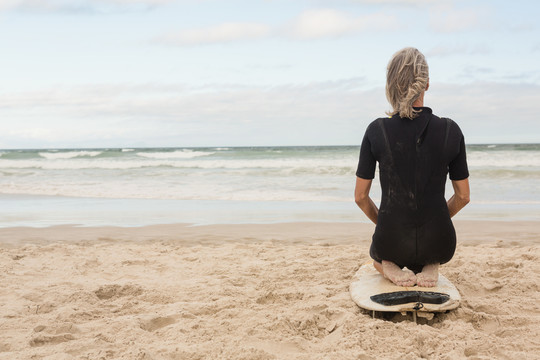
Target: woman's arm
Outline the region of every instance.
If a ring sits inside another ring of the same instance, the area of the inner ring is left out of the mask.
[[[377,224],[378,213],[378,209],[377,207],[369,196],[369,193],[372,182],[372,179],[365,179],[358,177],[356,178],[355,197],[355,202],[359,207],[374,224]]]
[[[452,184],[454,189],[454,195],[448,200],[447,204],[451,218],[455,215],[464,207],[469,203],[470,199],[470,194],[469,183],[468,178],[461,180],[452,180]]]

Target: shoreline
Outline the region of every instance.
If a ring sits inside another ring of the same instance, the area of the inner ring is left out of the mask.
[[[0,247],[15,247],[27,244],[44,245],[56,242],[76,243],[78,242],[107,241],[139,242],[144,241],[168,241],[180,245],[215,244],[227,242],[254,243],[269,241],[314,244],[324,243],[329,245],[350,244],[369,244],[375,227],[372,223],[356,222],[283,222],[281,223],[246,224],[223,224],[199,225],[184,223],[152,225],[146,225],[138,227],[104,226],[57,225],[46,227],[8,227],[0,228]],[[538,244],[540,240],[540,221],[514,221],[454,220],[458,244],[466,245],[491,244],[501,241],[503,246],[521,245],[525,246]]]
[[[44,228],[58,226],[103,227],[107,226],[136,227],[169,225],[181,222],[199,226],[223,224],[264,224],[310,222],[321,222],[330,223],[337,222],[370,224],[370,222],[358,208],[352,198],[348,201],[277,201],[208,200],[140,199],[88,198],[53,196],[0,195],[0,213],[5,214],[0,221],[0,228],[25,227],[35,227]],[[482,202],[469,205],[461,211],[457,217],[457,221],[524,222],[540,222],[540,203],[535,203],[487,204]]]

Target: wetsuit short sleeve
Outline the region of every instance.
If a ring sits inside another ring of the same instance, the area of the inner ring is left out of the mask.
[[[461,180],[465,179],[469,177],[469,173],[466,158],[465,142],[463,136],[461,136],[460,147],[459,153],[457,155],[449,164],[448,167],[449,172],[449,176],[451,180]]]
[[[362,142],[357,170],[355,175],[360,178],[367,179],[373,179],[374,177],[376,165],[376,160],[371,150],[371,141],[369,140],[368,131],[366,131]]]

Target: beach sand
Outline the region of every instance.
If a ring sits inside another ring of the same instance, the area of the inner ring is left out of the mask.
[[[398,315],[374,319],[349,299],[349,284],[358,267],[369,260],[368,252],[373,225],[346,223],[295,223],[256,225],[216,225],[210,226],[164,225],[135,228],[87,228],[64,226],[45,228],[0,228],[0,359],[397,359],[540,359],[540,222],[499,222],[455,221],[459,243],[454,258],[440,271],[458,287],[463,301],[458,309],[415,324],[410,317]]]

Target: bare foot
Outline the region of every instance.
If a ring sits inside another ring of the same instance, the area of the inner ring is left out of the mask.
[[[383,260],[382,265],[383,275],[388,279],[398,286],[409,287],[414,286],[417,280],[415,274],[410,270],[406,269],[404,270],[398,267],[397,265],[390,261]]]
[[[417,281],[417,285],[421,287],[433,287],[437,285],[438,279],[438,272],[439,264],[438,263],[434,264],[429,264],[424,266],[421,273],[416,274]]]

